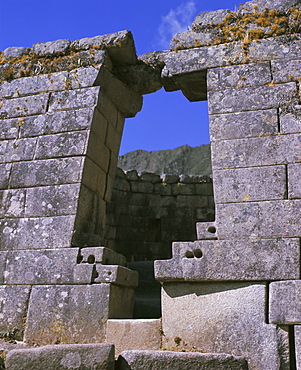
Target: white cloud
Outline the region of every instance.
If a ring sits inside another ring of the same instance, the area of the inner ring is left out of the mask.
[[[185,3],[180,4],[177,8],[170,10],[168,14],[162,17],[162,21],[159,27],[158,32],[159,36],[159,40],[158,44],[160,48],[169,49],[169,43],[172,37],[177,33],[186,31],[188,27],[191,24],[196,11],[196,5],[194,0],[190,0]]]

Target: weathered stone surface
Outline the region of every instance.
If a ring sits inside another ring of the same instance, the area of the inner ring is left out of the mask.
[[[291,281],[284,281],[272,282],[269,286],[269,323],[286,324],[290,324],[289,325],[301,323],[301,304],[300,300],[301,294],[301,280],[293,280]]]
[[[54,285],[34,286],[32,290],[28,312],[27,323],[25,331],[25,341],[30,344],[37,344],[41,345],[45,344],[66,343],[83,343],[102,342],[105,338],[105,322],[109,316],[110,294],[110,284],[98,284],[94,285]]]
[[[197,234],[197,239],[200,240],[215,240],[216,238],[216,226],[215,222],[199,222],[196,224]]]
[[[218,9],[220,10],[204,12],[197,15],[194,20],[192,24],[192,28],[194,31],[198,31],[204,29],[206,29],[209,25],[214,26],[212,25],[217,25],[222,22],[227,15],[231,14],[230,10],[226,9]]]
[[[133,350],[137,349],[142,350],[159,350],[161,345],[161,319],[134,319],[136,320],[126,319],[122,320],[116,319],[111,319],[107,321],[106,343],[113,343],[116,349],[116,353],[115,356],[126,350]]]
[[[71,109],[91,107],[95,106],[97,104],[99,91],[101,87],[95,86],[93,87],[89,87],[81,89],[72,90],[68,90],[60,92],[55,92],[51,94],[49,102],[49,107],[48,111],[51,112],[60,111],[66,109]]]
[[[45,115],[41,115],[29,117],[25,117],[20,127],[20,137],[27,137],[66,132],[69,131],[78,131],[87,129],[91,127],[94,108],[83,108],[74,110],[62,111],[51,113],[46,113]]]
[[[271,73],[270,64],[267,62],[263,62],[261,63],[251,63],[242,65],[219,68],[209,69],[207,75],[207,85],[208,91],[218,91],[226,89],[240,88],[247,87],[255,86],[259,86],[267,84],[271,82]],[[281,81],[284,82],[289,82],[287,81]]]
[[[116,62],[122,64],[135,64],[137,60],[133,37],[130,31],[125,30],[109,34],[76,40],[71,43],[71,48],[78,50],[86,50],[90,48],[97,47],[103,48],[107,50],[111,58]]]
[[[11,164],[0,164],[0,189],[7,189],[8,187],[9,180],[11,169]]]
[[[202,71],[197,71],[185,74],[175,75],[174,74],[173,79],[178,87],[179,87],[184,95],[190,102],[207,100],[207,95],[206,74],[206,70],[200,70]]]
[[[32,52],[38,55],[53,54],[61,53],[66,51],[70,45],[70,40],[64,39],[60,39],[62,40],[51,41],[43,43],[36,43],[32,45]]]
[[[268,38],[269,39],[262,39],[258,41],[252,41],[248,46],[248,55],[249,61],[260,61],[277,59],[294,58],[300,58],[301,52],[301,39],[299,34],[293,36],[291,35],[286,35]]]
[[[297,163],[301,157],[300,139],[298,134],[293,134],[291,135],[279,135],[267,137],[250,138],[233,140],[217,141],[212,142],[211,146],[212,156],[212,164],[215,169],[237,168],[242,167],[274,165],[293,163]]]
[[[30,96],[26,97],[11,99],[6,100],[6,99],[2,100],[0,106],[0,118],[9,118],[27,116],[27,115],[42,114],[46,112],[47,102],[48,102],[49,94],[40,94],[38,95]]]
[[[288,176],[288,198],[291,199],[297,198],[301,198],[301,188],[299,178],[300,180],[301,174],[301,164],[297,163],[293,164],[291,164],[287,166]]]
[[[223,203],[244,202],[266,200],[284,199],[287,195],[286,170],[285,166],[268,166],[266,167],[258,167],[222,170],[216,170],[214,173],[214,185],[215,203]],[[268,183],[265,179],[269,179]]]
[[[301,131],[301,106],[299,105],[294,105],[293,107],[289,107],[289,109],[280,110],[280,129],[281,133],[287,134],[290,133],[300,133]]]
[[[184,73],[189,73],[202,70],[209,68],[218,67],[230,64],[239,64],[243,62],[244,56],[241,43],[236,42],[225,45],[224,44],[187,50],[182,50],[162,55],[164,61],[167,69],[172,76]]]
[[[296,84],[292,82],[283,84],[253,87],[213,92],[209,92],[208,102],[209,104],[209,114],[228,113],[261,109],[277,108],[282,105],[289,104],[295,101],[297,103],[297,97]]]
[[[295,325],[294,327],[295,343],[295,347],[296,365],[296,369],[299,370],[301,369],[301,326],[299,325]]]
[[[273,79],[275,83],[288,82],[294,80],[296,80],[301,77],[300,69],[301,67],[301,60],[299,59],[294,59],[292,60],[288,60],[272,61],[271,64],[273,76]]]
[[[301,232],[298,218],[301,201],[297,199],[295,200],[281,200],[258,202],[223,204],[216,204],[216,222],[218,226],[218,237],[222,239],[230,239],[255,237],[266,238],[289,237],[299,237]]]
[[[74,226],[75,216],[59,216],[57,217],[25,218],[19,219],[11,219],[7,218],[3,220],[0,220],[0,245],[2,250],[21,249],[40,249],[42,245],[45,248],[53,248],[70,247]]]
[[[200,47],[214,44],[217,39],[219,35],[219,31],[216,29],[209,29],[203,30],[198,32],[190,31],[175,34],[170,43],[170,50],[173,51]]]
[[[77,260],[79,249],[77,248],[68,248],[64,249],[43,249],[12,251],[7,252],[6,268],[4,272],[4,280],[5,284],[65,284],[73,283],[73,273]]]
[[[126,266],[126,260],[124,256],[110,249],[103,247],[84,247],[86,248],[81,248],[80,253],[82,258],[81,262],[86,263],[99,263],[105,265],[115,265]]]
[[[4,190],[0,191],[0,202],[1,206],[0,211],[0,218],[11,217],[20,217],[24,216],[25,206],[25,190],[23,189],[18,189],[14,190],[8,189],[9,190]]]
[[[6,163],[27,160],[32,160],[34,156],[36,148],[37,138],[28,139],[10,140],[0,141],[0,163]]]
[[[77,132],[70,132],[53,135],[48,135],[40,137],[38,141],[37,148],[35,156],[36,159],[41,159],[55,157],[59,157],[80,155],[84,155],[87,147],[88,136],[89,132],[87,131],[81,131]]]
[[[112,283],[118,285],[132,287],[138,287],[138,272],[129,269],[122,266],[110,265],[104,265],[95,263],[95,268],[98,275],[94,280],[95,283]]]
[[[25,217],[36,217],[59,216],[65,215],[76,214],[77,210],[78,202],[79,198],[80,184],[68,184],[64,185],[60,185],[37,187],[27,189]]]
[[[57,185],[80,182],[81,176],[81,172],[83,168],[83,163],[84,161],[82,157],[70,157],[68,158],[59,158],[46,160],[40,160],[24,162],[13,163],[10,178],[10,187],[12,188],[29,187],[51,185]],[[8,182],[4,179],[11,166],[5,165],[0,165],[0,173],[1,175],[3,170],[3,176],[0,175],[0,177],[4,185]],[[1,187],[1,180],[0,182],[0,189]]]
[[[213,281],[234,280],[266,280],[299,279],[298,265],[300,260],[299,243],[298,238],[292,239],[287,238],[255,240],[242,239],[240,240],[236,236],[237,240],[202,240],[194,242],[173,242],[173,256],[171,260],[159,260],[155,261],[155,276],[158,281],[194,281],[209,280]],[[217,237],[220,233],[220,229],[218,229]]]
[[[94,273],[95,269],[94,264],[77,264],[74,269],[74,283],[79,284],[91,284],[93,279],[94,279]]]
[[[0,314],[0,331],[2,335],[9,332],[14,331],[14,339],[22,340],[23,333],[24,327],[24,320],[26,316],[31,288],[29,285],[12,286],[4,285],[0,285],[0,305],[1,309]]]
[[[260,110],[245,112],[241,112],[225,114],[213,115],[210,116],[210,132],[211,142],[217,140],[237,139],[249,137],[257,137],[277,135],[278,131],[278,115],[276,109],[271,109],[269,110]],[[301,122],[300,127],[301,129]]]
[[[238,8],[238,11],[244,13],[242,14],[249,13],[253,13],[254,11],[254,6],[256,6],[258,12],[262,12],[266,8],[271,9],[275,9],[281,11],[285,11],[289,9],[291,7],[299,3],[299,1],[297,0],[252,0],[254,1],[250,1],[240,4]]]
[[[19,127],[20,121],[23,122],[23,118],[18,118],[20,119],[5,119],[0,121],[1,127],[0,139],[2,140],[11,139],[15,139],[18,137]]]
[[[289,353],[288,332],[287,328],[265,323],[266,283],[232,283],[215,284],[202,283],[196,284],[164,284],[162,293],[163,327],[164,334],[163,343],[164,347],[175,346],[175,340],[194,346],[205,352],[214,353],[232,353],[233,355],[246,357],[250,370],[269,369],[289,369]]]
[[[226,370],[243,370],[248,369],[247,361],[243,358],[225,354],[216,354],[206,353],[208,354],[193,352],[188,353],[169,351],[151,351],[147,350],[141,351],[137,350],[129,351],[123,351],[119,357],[116,365],[118,370],[133,370],[148,369],[159,370],[163,369],[174,370],[193,370],[202,369],[211,370],[215,369]]]
[[[114,346],[107,344],[102,344],[96,343],[94,344],[72,344],[50,345],[38,348],[20,349],[10,351],[6,359],[6,368],[9,370],[21,370],[50,368],[59,370],[82,369],[114,370]]]
[[[3,57],[6,59],[10,59],[17,58],[25,54],[28,54],[30,50],[30,48],[24,47],[7,47],[3,52]]]
[[[43,92],[52,91],[64,90],[66,87],[66,83],[68,75],[68,72],[58,72],[60,73],[55,73],[44,75],[30,77],[26,77],[18,79],[13,80],[9,82],[5,81],[0,83],[0,87],[1,91],[0,94],[0,98],[9,98]]]
[[[94,85],[96,80],[99,73],[99,69],[100,69],[102,65],[95,65],[84,68],[81,68],[73,70],[69,73],[69,80],[71,84],[71,88],[74,89],[89,87],[93,86]],[[104,51],[99,51],[104,54],[103,55],[103,62],[107,59],[106,56],[106,52]]]

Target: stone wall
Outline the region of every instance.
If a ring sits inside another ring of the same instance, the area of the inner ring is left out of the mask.
[[[118,168],[114,184],[111,202],[107,208],[107,217],[106,245],[124,255],[128,261],[135,261],[152,260],[171,257],[171,246],[173,241],[187,240],[192,241],[196,239],[195,223],[199,221],[213,221],[215,212],[214,205],[212,180],[209,176],[159,175],[143,172],[139,176],[135,170],[124,172]]]

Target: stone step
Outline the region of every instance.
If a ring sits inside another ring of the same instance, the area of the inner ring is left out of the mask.
[[[159,370],[163,369],[168,370],[217,370],[215,369],[224,370],[247,370],[248,366],[247,362],[244,358],[225,354],[217,354],[193,352],[154,351],[123,351],[119,357],[115,369],[118,370],[139,370],[146,369]]]
[[[161,348],[161,319],[109,319],[107,322],[107,329],[106,342],[115,345],[115,355],[118,356],[122,351],[129,350],[157,350]]]

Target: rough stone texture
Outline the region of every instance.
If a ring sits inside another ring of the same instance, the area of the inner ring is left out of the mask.
[[[23,55],[28,53],[30,49],[26,47],[7,47],[3,52],[3,57],[6,59],[10,59],[17,58]]]
[[[16,251],[8,251],[6,258],[6,268],[4,272],[4,280],[5,284],[67,284],[73,283],[73,271],[76,264],[79,250],[78,248],[69,248],[67,249],[43,249]]]
[[[261,12],[266,8],[271,9],[281,10],[279,11],[284,11],[293,6],[294,6],[299,3],[299,0],[252,0],[254,1],[249,1],[241,4],[239,5],[238,10],[239,12],[248,13],[253,13],[254,11],[254,6],[257,6],[258,10],[256,11]]]
[[[36,43],[32,45],[32,52],[38,55],[49,54],[54,54],[64,52],[70,45],[70,41],[65,39],[61,39],[63,40],[50,41],[45,43]]]
[[[270,294],[269,297],[269,322],[284,325],[301,324],[301,307],[300,303],[301,287],[301,283],[300,279],[295,281],[284,281],[274,282],[270,284],[269,289]]]
[[[125,320],[111,319],[107,321],[107,326],[106,343],[113,343],[115,347],[115,356],[118,356],[122,351],[139,349],[142,350],[159,350],[161,346],[161,319],[139,319],[131,320],[129,319]]]
[[[286,170],[285,166],[270,166],[266,167],[258,167],[222,170],[216,170],[215,173],[214,183],[215,203],[226,203],[243,202],[266,200],[283,199],[287,196],[286,181]],[[266,178],[270,179],[268,183],[265,182]]]
[[[114,370],[114,346],[107,344],[100,344],[72,344],[50,345],[38,348],[21,349],[10,351],[6,359],[6,368],[9,370],[47,369],[46,368],[61,370],[77,369]]]
[[[32,96],[12,99],[6,100],[1,101],[0,114],[0,118],[5,118],[20,117],[28,115],[41,114],[46,113],[46,109],[49,96],[48,94],[40,94],[38,95]]]
[[[66,343],[83,343],[102,342],[105,338],[105,322],[109,315],[110,298],[110,284],[99,284],[95,285],[54,285],[34,286],[31,294],[24,337],[25,341],[30,344],[37,344],[41,345],[45,344]]]
[[[173,369],[174,370],[198,370],[196,369],[209,370],[217,369],[224,370],[243,370],[248,369],[248,365],[245,359],[230,355],[222,354],[184,353],[169,351],[139,351],[126,351],[122,352],[116,364],[117,370],[138,370],[142,369],[149,370]]]
[[[266,283],[224,283],[216,284],[200,283],[188,284],[164,284],[162,293],[163,333],[164,331],[163,342],[164,347],[175,346],[175,341],[188,344],[206,352],[217,353],[229,352],[237,356],[244,356],[248,361],[249,369],[267,369],[271,370],[278,369],[289,369],[288,340],[288,327],[278,327],[274,325],[265,323]],[[189,314],[186,313],[189,306]]]
[[[276,109],[272,109],[268,110],[260,110],[245,112],[239,112],[226,114],[210,115],[210,132],[211,142],[218,140],[223,140],[244,138],[251,137],[259,137],[277,135],[278,131],[278,117]],[[301,129],[301,122],[300,127]]]
[[[122,286],[134,287],[138,287],[138,273],[135,271],[131,271],[131,270],[121,266],[95,264],[95,268],[98,275],[94,280],[95,283],[111,283]]]
[[[295,342],[295,347],[296,365],[296,369],[299,370],[301,369],[301,327],[300,325],[296,325],[294,326]]]
[[[28,306],[29,297],[31,289],[30,285],[11,286],[7,285],[0,285],[0,304],[1,308],[0,319],[0,331],[2,335],[10,333],[13,333],[14,339],[21,340],[23,335],[24,325],[24,321],[26,317]]]
[[[300,275],[299,269],[300,257],[298,239],[278,239],[248,240],[247,238],[239,240],[204,240],[193,242],[173,242],[173,258],[170,260],[159,260],[155,261],[155,276],[158,281],[195,281],[208,280],[213,281],[236,280],[269,280],[292,279],[299,279]],[[217,235],[219,237],[219,229]]]
[[[220,10],[204,12],[197,15],[194,20],[192,24],[192,29],[196,31],[200,30],[205,29],[210,25],[217,25],[223,21],[226,16],[230,14],[230,11],[226,9],[218,9]]]
[[[288,81],[296,80],[300,77],[300,73],[301,61],[300,59],[295,60],[295,59],[291,60],[288,60],[272,61],[271,64],[274,82],[277,83],[290,82]]]
[[[288,198],[291,199],[297,198],[301,198],[301,189],[299,180],[301,175],[300,170],[301,172],[301,167],[299,163],[294,163],[296,164],[291,164],[287,166],[288,176]]]
[[[80,253],[82,258],[81,262],[86,263],[84,262],[92,263],[90,262],[91,258],[93,262],[98,263],[105,265],[116,265],[125,266],[126,264],[126,260],[124,256],[111,250],[107,248],[101,247],[85,247],[80,250]]]

